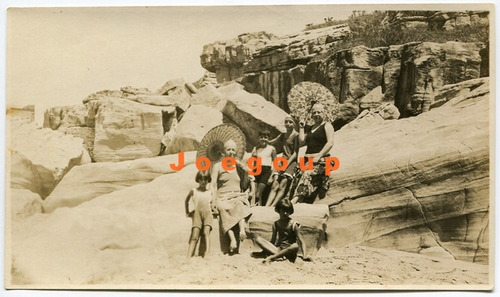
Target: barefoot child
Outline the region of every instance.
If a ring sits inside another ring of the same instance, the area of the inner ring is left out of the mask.
[[[267,263],[277,259],[285,257],[286,258],[293,262],[296,258],[299,250],[299,245],[302,252],[304,261],[312,261],[307,255],[306,246],[304,241],[300,232],[300,223],[290,218],[290,216],[294,211],[293,205],[288,198],[284,198],[277,203],[274,210],[279,214],[280,218],[274,222],[272,232],[272,238],[270,242],[258,236],[254,238],[255,243],[263,249],[263,253],[269,255],[263,262]]]
[[[276,156],[276,149],[268,143],[269,138],[270,134],[268,131],[260,131],[259,134],[260,142],[259,146],[254,148],[252,152],[252,156],[260,158],[262,171],[259,175],[255,176],[256,189],[255,194],[255,199],[256,205],[265,205],[263,199],[263,194],[266,187],[272,180],[272,164]]]
[[[270,141],[270,143],[277,148],[282,150],[283,157],[287,160],[288,164],[287,168],[283,171],[273,173],[273,179],[270,192],[266,204],[268,206],[274,207],[278,201],[285,197],[286,192],[292,182],[294,173],[297,166],[297,156],[299,148],[299,144],[298,133],[295,129],[295,122],[291,116],[287,116],[284,121],[286,132],[282,133],[276,138]]]
[[[198,171],[195,180],[199,184],[197,188],[193,188],[189,193],[185,201],[185,206],[186,216],[192,217],[192,226],[187,257],[194,257],[195,249],[200,237],[200,232],[203,230],[204,239],[206,247],[205,256],[209,255],[210,249],[210,233],[212,229],[213,215],[214,205],[211,190],[207,189],[207,185],[211,182],[211,175],[207,172]],[[189,212],[189,202],[191,198],[193,201],[195,211]]]

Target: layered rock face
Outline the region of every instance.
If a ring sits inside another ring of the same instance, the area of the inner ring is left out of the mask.
[[[245,40],[240,37],[230,41],[217,42],[205,46],[201,55],[202,66],[209,71],[216,72],[218,83],[238,79],[248,92],[259,94],[286,112],[290,111],[287,102],[287,96],[291,88],[298,83],[304,81],[317,82],[327,87],[342,104],[334,127],[340,127],[354,119],[362,110],[376,108],[381,104],[390,103],[397,107],[402,117],[412,116],[429,110],[429,105],[433,103],[433,93],[442,86],[481,77],[488,76],[488,62],[487,45],[476,43],[449,42],[440,44],[428,42],[416,42],[386,47],[372,48],[357,46],[350,49],[329,53],[328,49],[349,35],[349,28],[343,25],[306,31],[294,36],[277,37],[264,34],[246,35]],[[460,17],[456,12],[445,16],[449,19]],[[488,21],[488,17],[479,12],[468,16],[476,15]],[[409,26],[418,28],[418,23]],[[429,17],[418,17],[425,19],[429,22]]]
[[[326,198],[316,202],[330,205],[330,219],[328,225],[329,245],[333,247],[355,243],[369,246],[396,249],[426,254],[446,256],[465,261],[488,263],[490,178],[489,173],[490,161],[489,82],[487,78],[443,87],[450,94],[456,94],[447,103],[426,113],[407,119],[370,122],[372,123],[335,132],[335,145],[331,153],[340,159],[340,169],[332,173],[331,185]]]
[[[162,115],[161,111],[154,107],[140,104],[121,99],[108,99],[102,101],[96,116],[95,131],[95,137],[93,157],[97,162],[114,161],[118,161],[157,156],[160,151],[160,142],[163,135]]]
[[[201,65],[209,71],[215,72],[219,83],[241,78],[246,90],[253,93],[258,93],[286,111],[286,96],[293,85],[303,80],[304,67],[316,54],[324,52],[331,48],[337,42],[346,38],[350,32],[346,24],[329,27],[305,31],[298,34],[279,37],[263,32],[241,35],[232,40],[215,42],[204,46],[201,56]]]
[[[71,171],[67,173],[54,190],[45,200],[43,206],[44,212],[49,213],[60,207],[74,207],[82,203],[106,194],[122,190],[135,185],[148,183],[159,176],[176,172],[170,166],[170,164],[179,164],[179,158],[177,154],[173,155],[119,162],[93,163],[74,167]],[[189,152],[184,154],[184,162],[186,166],[195,162],[195,152]]]
[[[50,129],[38,129],[33,125],[11,125],[9,142],[10,156],[10,187],[17,189],[26,189],[38,194],[43,198],[47,197],[62,178],[73,166],[84,164],[90,162],[88,154],[82,145],[82,140]]]
[[[169,131],[174,120],[187,110],[190,105],[191,95],[196,91],[192,84],[188,84],[182,79],[176,79],[167,82],[155,93],[143,88],[124,87],[119,90],[105,90],[90,95],[83,100],[84,105],[65,106],[51,108],[45,112],[44,126],[82,139],[93,160],[97,162],[119,161],[158,156],[161,149],[161,140],[164,134]]]

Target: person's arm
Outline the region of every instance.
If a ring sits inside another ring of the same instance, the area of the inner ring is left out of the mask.
[[[271,140],[269,140],[269,144],[275,147],[280,144],[281,140],[280,142],[280,138],[282,137],[282,134],[279,134],[278,136]]]
[[[302,251],[303,255],[303,260],[306,261],[312,261],[312,259],[308,256],[307,255],[307,249],[306,244],[301,234],[300,229],[300,225],[297,221],[294,225],[295,227],[294,229],[298,243]]]
[[[211,175],[211,185],[210,185],[212,193],[213,200],[215,204],[216,204],[219,198],[218,194],[218,190],[217,183],[219,173],[220,163],[216,163],[213,168]]]
[[[271,166],[271,170],[272,170],[271,174],[267,182],[268,184],[272,184],[273,180],[274,174],[276,171],[274,167],[275,166]],[[272,149],[271,154],[271,158],[273,162],[276,159],[277,155],[277,154],[276,150],[274,146],[271,146]]]
[[[297,160],[297,157],[299,149],[299,140],[297,135],[293,140],[293,152],[291,156],[290,156],[288,160],[288,164],[292,163]]]
[[[186,198],[185,203],[185,212],[187,217],[191,216],[191,213],[189,211],[189,202],[193,195],[193,190],[191,189]]]
[[[277,242],[276,243],[277,237],[276,223],[277,222],[273,223],[272,228],[272,235],[271,240],[270,242],[274,245],[276,246]]]
[[[314,157],[314,162],[318,162],[320,158],[328,154],[333,146],[334,142],[334,129],[331,123],[327,122],[324,125],[327,141],[320,152]]]
[[[299,122],[299,134],[298,138],[299,142],[299,146],[301,146],[305,144],[305,131],[304,133],[305,125],[305,120],[304,122],[303,120]]]

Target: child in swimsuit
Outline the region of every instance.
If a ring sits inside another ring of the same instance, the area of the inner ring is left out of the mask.
[[[256,205],[265,205],[265,201],[263,201],[263,194],[266,187],[271,183],[272,179],[272,174],[273,170],[272,168],[273,162],[276,157],[276,150],[273,146],[269,145],[269,139],[270,133],[266,131],[259,132],[260,144],[259,146],[254,148],[252,152],[252,156],[255,157],[260,158],[262,170],[260,174],[255,176],[256,189],[255,196]]]
[[[254,242],[264,250],[261,252],[269,256],[262,262],[267,263],[282,258],[286,258],[293,262],[296,258],[300,247],[302,251],[304,261],[311,261],[311,258],[307,256],[306,245],[300,232],[300,223],[290,218],[290,216],[294,211],[293,205],[288,198],[284,198],[277,203],[274,210],[279,213],[280,218],[273,223],[272,237],[270,242],[258,236],[254,238]]]
[[[196,246],[199,240],[201,231],[203,231],[204,239],[206,248],[204,256],[208,255],[210,251],[210,233],[212,229],[213,221],[213,214],[215,211],[215,206],[213,202],[212,193],[211,189],[207,189],[207,185],[211,182],[211,175],[207,172],[198,171],[195,180],[199,184],[197,188],[193,188],[189,193],[185,201],[185,206],[186,216],[191,217],[192,219],[192,226],[187,257],[193,257],[194,255]],[[194,206],[194,211],[189,211],[189,203],[192,198]]]

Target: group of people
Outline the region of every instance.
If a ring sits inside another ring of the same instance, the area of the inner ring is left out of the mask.
[[[202,171],[198,172],[195,179],[199,186],[190,191],[186,199],[186,215],[192,218],[192,229],[189,242],[188,257],[192,257],[202,232],[206,248],[205,255],[210,253],[210,233],[214,224],[214,215],[218,215],[220,229],[223,235],[228,238],[228,254],[238,253],[239,242],[251,235],[253,240],[263,251],[258,253],[265,257],[264,263],[283,258],[295,260],[300,248],[304,260],[308,260],[306,248],[300,232],[300,223],[289,217],[294,211],[293,205],[299,202],[312,203],[317,196],[324,196],[328,187],[328,177],[325,173],[325,160],[333,145],[334,128],[325,118],[324,106],[316,103],[311,109],[311,117],[314,122],[310,127],[303,121],[299,121],[299,131],[295,131],[295,120],[289,116],[285,120],[286,132],[271,140],[268,132],[264,131],[260,133],[260,145],[254,148],[252,155],[261,159],[262,165],[262,172],[255,177],[253,192],[249,182],[248,168],[239,159],[232,170],[228,170],[221,162],[214,164],[211,173]],[[271,242],[250,234],[246,223],[251,215],[252,193],[256,194],[254,204],[259,205],[273,206],[280,217],[273,225]],[[284,170],[274,172],[272,163],[276,157],[276,147],[281,149],[288,165]],[[224,144],[224,157],[236,157],[237,146],[234,141],[230,140]],[[298,163],[298,152],[301,145],[306,145],[305,159],[307,170],[300,170]],[[266,188],[270,183],[271,189],[266,200],[263,196]],[[192,198],[195,210],[190,211],[188,206]],[[311,159],[313,164],[306,164]]]

